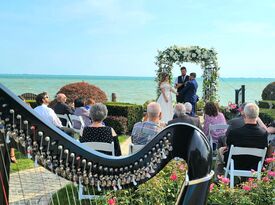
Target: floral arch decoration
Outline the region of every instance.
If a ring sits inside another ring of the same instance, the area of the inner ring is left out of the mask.
[[[209,101],[213,101],[218,100],[217,90],[218,84],[218,73],[219,69],[217,59],[217,52],[213,48],[209,49],[196,46],[184,47],[172,46],[162,51],[158,51],[158,55],[156,57],[156,64],[158,67],[156,79],[157,82],[160,82],[161,78],[161,73],[165,72],[169,74],[171,81],[172,77],[172,72],[173,64],[176,64],[180,66],[184,62],[189,62],[193,63],[200,64],[202,69],[204,69],[203,76],[202,74],[203,80],[203,89],[202,87],[203,94],[202,98],[204,102]],[[158,96],[160,93],[159,88],[158,90]]]

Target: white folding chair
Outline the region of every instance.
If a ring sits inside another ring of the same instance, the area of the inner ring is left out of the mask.
[[[230,188],[233,188],[234,186],[234,176],[251,177],[257,177],[257,179],[260,179],[261,177],[261,171],[264,161],[267,149],[268,148],[261,149],[257,148],[239,147],[234,147],[234,145],[231,145],[226,168],[224,168],[225,170],[225,176],[226,178],[229,173],[230,177]],[[236,156],[237,155],[247,155],[261,157],[261,159],[258,163],[258,167],[257,168],[256,173],[252,173],[251,170],[236,170],[234,167],[234,161],[232,158],[232,156]]]
[[[72,128],[73,128],[73,127],[69,118],[67,114],[61,115],[63,114],[56,114],[59,119],[62,119],[66,121],[66,123],[65,127]]]
[[[86,143],[81,143],[93,149],[98,151],[102,151],[111,152],[113,157],[114,155],[115,157],[114,143],[95,142],[84,142]],[[83,192],[83,186],[81,182],[79,182],[79,189],[78,194],[79,200],[88,199],[96,199],[101,197],[103,196],[95,195],[84,195]]]
[[[210,143],[213,153],[213,160],[216,160],[216,154],[217,144],[213,143],[213,138],[211,133],[214,131],[220,130],[224,130],[226,131],[228,129],[229,125],[225,124],[213,124],[215,125],[210,124],[209,126],[209,130],[208,135]],[[215,144],[215,150],[213,145],[213,144]]]
[[[114,156],[115,156],[114,142],[110,143],[100,142],[84,142],[86,143],[81,143],[85,145],[86,145],[91,148],[98,151],[102,151],[111,152],[113,157]]]
[[[72,128],[73,128],[75,132],[79,133],[80,136],[82,136],[84,127],[85,127],[84,121],[82,117],[80,116],[69,114],[69,117],[72,123]]]
[[[144,147],[146,145],[136,145],[132,143],[130,143],[129,146],[129,154],[132,154],[138,151]]]

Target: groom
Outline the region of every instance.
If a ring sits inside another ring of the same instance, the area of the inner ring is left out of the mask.
[[[191,116],[195,116],[196,104],[198,100],[198,97],[196,93],[197,91],[198,85],[196,79],[196,73],[190,73],[189,81],[187,82],[185,86],[181,91],[181,93],[184,97],[184,102],[190,102],[192,105],[192,109]]]
[[[186,67],[182,66],[184,67],[181,67],[181,76],[178,76],[176,80],[175,79],[175,83],[174,87],[177,89],[177,93],[178,93],[180,94],[176,96],[177,103],[182,103],[186,102],[184,100],[185,96],[181,93],[181,91],[185,86],[185,85],[189,80],[189,76],[185,74],[187,73],[185,72],[187,72]]]

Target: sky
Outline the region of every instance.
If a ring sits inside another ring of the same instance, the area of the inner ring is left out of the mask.
[[[163,50],[173,45],[182,46],[190,46],[194,45],[207,48],[213,48],[217,51],[221,77],[264,77],[275,78],[275,0],[260,1],[256,0],[168,0],[86,0],[8,1],[0,0],[0,74],[35,74],[121,76],[155,76],[155,58],[158,50]],[[203,70],[200,66],[190,63],[183,63],[187,68],[189,72],[193,71],[201,75]],[[179,66],[175,65],[173,71],[174,76],[180,74]]]

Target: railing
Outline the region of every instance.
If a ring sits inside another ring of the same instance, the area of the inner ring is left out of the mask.
[[[237,104],[239,106],[245,102],[245,85],[242,85],[240,89],[235,89],[235,104]]]

